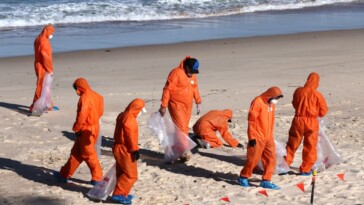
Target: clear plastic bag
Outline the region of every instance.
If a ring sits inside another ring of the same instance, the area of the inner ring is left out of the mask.
[[[287,164],[284,158],[286,155],[286,149],[285,144],[275,139],[275,141],[274,139],[275,144],[276,160],[275,173],[276,174],[286,173],[290,171],[290,167]],[[264,168],[261,160],[260,160],[257,165],[260,170],[264,170]]]
[[[99,121],[99,125],[100,129],[99,130],[99,134],[97,140],[95,144],[95,149],[97,153],[98,158],[99,160],[101,159],[101,155],[102,141],[102,131],[101,118]]]
[[[325,128],[325,120],[323,119],[318,119],[319,121],[320,126],[318,139],[317,150],[317,160],[314,166],[314,168],[318,170],[316,171],[321,171],[327,169],[332,166],[341,162],[341,158],[338,152],[334,146],[333,146],[328,137],[324,132]]]
[[[177,159],[185,153],[189,151],[197,145],[184,133],[174,124],[170,118],[165,115],[162,117],[159,112],[154,112],[148,120],[148,126],[152,132],[158,139],[165,152],[164,159],[167,163],[173,161]]]
[[[277,174],[286,173],[290,171],[290,168],[286,162],[284,157],[287,155],[286,150],[286,144],[283,143],[277,140],[275,140],[276,154],[276,162],[275,173]]]
[[[47,109],[51,107],[52,101],[51,89],[52,87],[53,78],[50,74],[46,73],[43,80],[43,84],[40,98],[35,102],[33,106],[32,115],[37,115],[39,116],[43,114]]]
[[[116,171],[115,167],[116,165],[115,163],[108,171],[104,176],[102,181],[96,184],[87,194],[88,197],[94,200],[100,200],[105,201],[108,199],[107,198],[114,189],[116,184]]]

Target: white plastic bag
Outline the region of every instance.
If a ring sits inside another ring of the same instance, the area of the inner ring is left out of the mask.
[[[283,143],[277,140],[275,140],[276,154],[276,162],[275,173],[277,174],[286,173],[290,171],[290,168],[286,162],[284,157],[287,155],[286,152],[286,144]]]
[[[159,112],[154,112],[148,120],[148,126],[152,132],[153,135],[157,136],[157,137],[165,152],[164,159],[167,162],[171,162],[179,158],[185,153],[189,151],[197,145],[184,133],[174,124],[170,118],[165,115],[162,117]]]
[[[286,173],[290,171],[290,167],[287,164],[284,158],[286,155],[286,149],[285,144],[275,139],[275,141],[274,139],[275,144],[276,160],[275,173],[276,174]],[[260,170],[264,170],[264,168],[261,160],[260,160],[257,165]]]
[[[318,119],[320,124],[320,128],[319,132],[317,148],[317,160],[314,166],[317,170],[317,171],[321,171],[327,169],[332,166],[341,162],[341,158],[339,154],[335,148],[330,141],[328,137],[324,132],[325,126],[325,120],[323,119]]]
[[[102,133],[101,118],[99,121],[99,134],[97,140],[95,144],[95,149],[97,153],[98,158],[99,160],[101,159],[101,155],[102,139],[102,135],[103,137]]]
[[[50,74],[46,73],[43,80],[43,84],[40,98],[35,102],[33,106],[32,115],[35,115],[39,116],[43,114],[47,109],[51,107],[52,101],[51,89],[52,87],[53,78]]]
[[[114,164],[108,171],[101,182],[97,183],[87,194],[88,197],[95,200],[100,200],[105,201],[108,199],[107,198],[114,189],[116,184],[117,179],[116,178],[116,170],[115,168],[116,164]]]

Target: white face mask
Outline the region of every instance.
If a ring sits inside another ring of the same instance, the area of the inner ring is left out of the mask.
[[[274,100],[271,100],[272,105],[273,104],[277,104],[278,100],[276,99],[272,99]]]
[[[140,112],[139,112],[137,117],[138,117],[143,113],[147,113],[147,111],[144,106]]]
[[[52,39],[53,37],[53,35],[51,35],[50,34],[49,39]]]

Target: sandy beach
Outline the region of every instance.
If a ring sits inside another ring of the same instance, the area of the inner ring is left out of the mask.
[[[279,190],[267,190],[268,197],[259,193],[260,173],[253,174],[252,183],[257,187],[243,188],[236,181],[246,158],[246,149],[226,147],[214,149],[201,149],[185,164],[166,165],[163,161],[163,151],[156,137],[152,136],[146,124],[150,114],[158,110],[164,84],[169,73],[187,54],[200,60],[199,86],[202,99],[202,114],[214,109],[232,109],[234,126],[229,130],[244,146],[247,142],[247,115],[251,101],[271,86],[279,86],[285,96],[277,103],[275,133],[275,138],[287,142],[289,128],[294,112],[291,102],[294,90],[305,83],[309,73],[314,71],[320,74],[321,78],[319,90],[326,99],[329,109],[326,119],[326,134],[340,152],[343,162],[318,174],[315,191],[315,204],[364,204],[363,188],[364,184],[364,137],[364,104],[364,29],[356,30],[318,32],[287,35],[216,40],[185,43],[59,53],[53,55],[54,70],[53,97],[55,104],[60,110],[46,113],[40,117],[28,116],[28,108],[33,98],[36,80],[33,64],[33,56],[0,58],[0,147],[0,204],[48,204],[55,205],[111,203],[90,201],[85,195],[92,186],[88,184],[90,177],[88,167],[83,162],[68,184],[59,184],[50,173],[58,170],[66,162],[75,139],[72,129],[76,114],[78,98],[71,85],[78,76],[86,78],[93,89],[104,96],[105,110],[102,119],[102,155],[100,160],[104,173],[115,163],[111,150],[116,117],[134,97],[145,99],[148,113],[139,118],[139,142],[141,158],[138,162],[139,179],[130,193],[136,196],[132,204],[149,204],[158,205],[173,204],[208,205],[223,204],[310,204],[311,177],[291,175],[280,176],[274,175],[272,181],[283,188]],[[301,152],[297,152],[292,170],[296,172],[301,162]],[[194,108],[190,124],[190,129],[199,117]],[[304,183],[304,193],[296,187],[298,183]],[[343,182],[337,174],[345,174]],[[228,197],[230,202],[223,201],[222,197]]]

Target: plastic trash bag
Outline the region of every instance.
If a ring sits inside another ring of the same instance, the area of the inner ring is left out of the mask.
[[[283,143],[275,139],[275,141],[274,139],[275,144],[276,160],[275,173],[276,174],[286,173],[290,171],[290,168],[287,164],[284,158],[286,155],[286,145]],[[264,168],[261,160],[260,160],[257,165],[260,170],[264,170]]]
[[[327,169],[332,166],[341,162],[341,158],[338,152],[334,146],[333,146],[328,137],[324,132],[325,128],[325,120],[323,119],[318,119],[319,121],[320,126],[318,139],[317,150],[317,160],[314,166],[314,168],[318,170],[316,171],[321,171]]]
[[[286,144],[283,143],[277,140],[275,140],[276,154],[276,162],[275,173],[277,174],[286,173],[290,171],[290,168],[286,162],[284,157],[287,155],[286,150]]]
[[[164,150],[164,160],[167,162],[171,162],[177,159],[185,153],[189,151],[197,145],[184,133],[174,124],[170,118],[165,115],[162,117],[159,112],[154,112],[148,120],[148,126],[152,132],[152,134],[156,136]]]
[[[95,144],[95,149],[97,153],[98,158],[100,161],[101,155],[102,139],[102,133],[101,118],[99,121],[99,127],[100,127],[99,131],[100,129],[99,134],[97,140]]]
[[[46,73],[44,77],[43,84],[43,85],[40,98],[35,102],[33,106],[32,115],[36,115],[39,116],[41,115],[51,107],[52,101],[51,89],[52,87],[53,78],[50,74]]]
[[[108,199],[107,198],[114,189],[116,184],[116,170],[115,168],[116,164],[114,164],[108,171],[104,176],[102,181],[97,183],[87,194],[88,197],[94,200],[100,200],[105,201]]]

